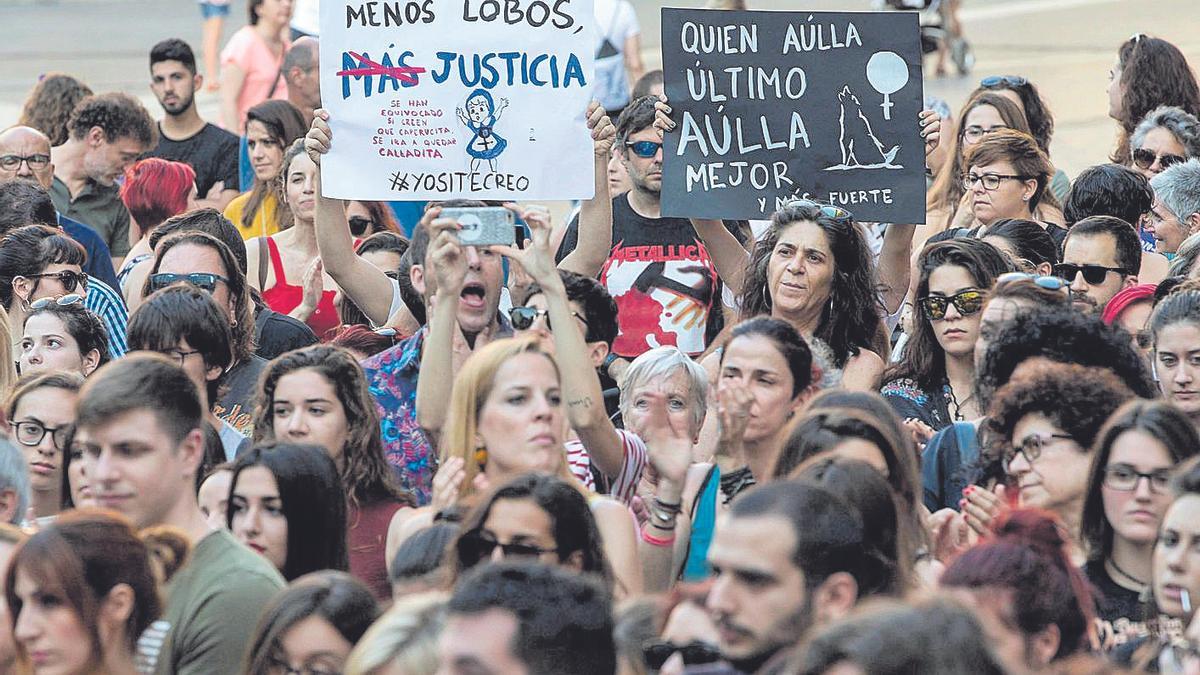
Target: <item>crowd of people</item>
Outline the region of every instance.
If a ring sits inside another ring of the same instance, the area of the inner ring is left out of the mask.
[[[19,123],[0,132],[0,505],[0,671],[68,674],[543,675],[1163,672],[1200,674],[1200,91],[1183,53],[1168,41],[1139,33],[1118,46],[1108,89],[1116,136],[1111,157],[1070,177],[1050,157],[1054,115],[1034,83],[1019,75],[986,76],[956,113],[934,100],[918,118],[930,175],[925,224],[863,223],[841,207],[794,198],[762,222],[662,217],[663,138],[678,127],[659,71],[644,72],[635,14],[627,0],[597,0],[599,98],[587,110],[596,192],[564,221],[540,205],[448,199],[415,206],[324,198],[321,160],[340,139],[321,103],[312,16],[288,0],[250,0],[248,23],[215,55],[227,2],[206,1],[202,67],[187,42],[169,37],[148,49],[148,74],[161,118],[126,93],[98,93],[67,73],[44,76],[30,94]],[[506,207],[526,233],[521,246],[464,247],[445,208]],[[203,120],[195,102],[206,79],[222,96],[221,120]]]

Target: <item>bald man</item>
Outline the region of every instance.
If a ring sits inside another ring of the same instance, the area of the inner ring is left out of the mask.
[[[36,184],[48,192],[54,177],[54,165],[51,159],[51,146],[48,137],[38,130],[23,126],[14,126],[0,132],[0,183],[19,180]],[[69,236],[79,242],[87,250],[88,258],[84,271],[91,277],[100,279],[113,288],[118,285],[109,248],[100,235],[90,227],[59,214],[59,224]]]

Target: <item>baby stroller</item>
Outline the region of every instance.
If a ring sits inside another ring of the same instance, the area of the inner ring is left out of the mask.
[[[963,36],[956,17],[952,16],[948,0],[883,0],[883,6],[894,10],[918,11],[923,54],[940,53],[939,58],[949,57],[961,75],[968,75],[976,62],[970,45]],[[945,66],[939,63],[939,76]]]

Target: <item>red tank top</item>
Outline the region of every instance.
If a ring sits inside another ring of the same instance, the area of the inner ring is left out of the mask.
[[[303,290],[301,286],[288,283],[276,242],[270,235],[265,238],[275,279],[274,286],[261,292],[263,299],[272,310],[286,315],[300,305],[303,299]],[[309,316],[306,323],[322,341],[327,339],[327,332],[339,326],[340,319],[334,303],[335,291],[327,290],[322,293],[321,299],[315,311]]]

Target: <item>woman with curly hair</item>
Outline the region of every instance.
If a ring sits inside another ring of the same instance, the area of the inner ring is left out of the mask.
[[[1161,106],[1175,106],[1194,116],[1200,116],[1200,88],[1185,57],[1177,47],[1168,41],[1138,33],[1127,40],[1119,47],[1116,63],[1108,75],[1109,116],[1119,123],[1118,144],[1110,160],[1128,166],[1132,162],[1131,136],[1140,122],[1153,110]]]
[[[378,598],[390,596],[384,547],[387,530],[398,512],[415,505],[413,498],[399,487],[383,453],[378,414],[363,371],[350,353],[338,347],[315,345],[287,353],[271,362],[261,377],[257,398],[254,427],[256,444],[275,440],[321,445],[334,460],[349,502],[347,516],[351,573],[369,585]]]
[[[48,137],[52,147],[65,143],[69,137],[68,123],[75,106],[86,97],[93,95],[93,91],[84,83],[72,76],[61,73],[50,73],[41,77],[26,99],[18,125],[31,127],[40,131]]]
[[[1073,542],[1080,544],[1080,522],[1093,446],[1101,428],[1114,411],[1135,395],[1112,371],[1038,359],[1022,364],[1010,382],[1000,389],[991,404],[986,425],[989,441],[988,453],[1002,459],[1007,475],[1007,488],[1017,491],[1017,500],[1021,506],[1045,509],[1056,514],[1066,526]]]

